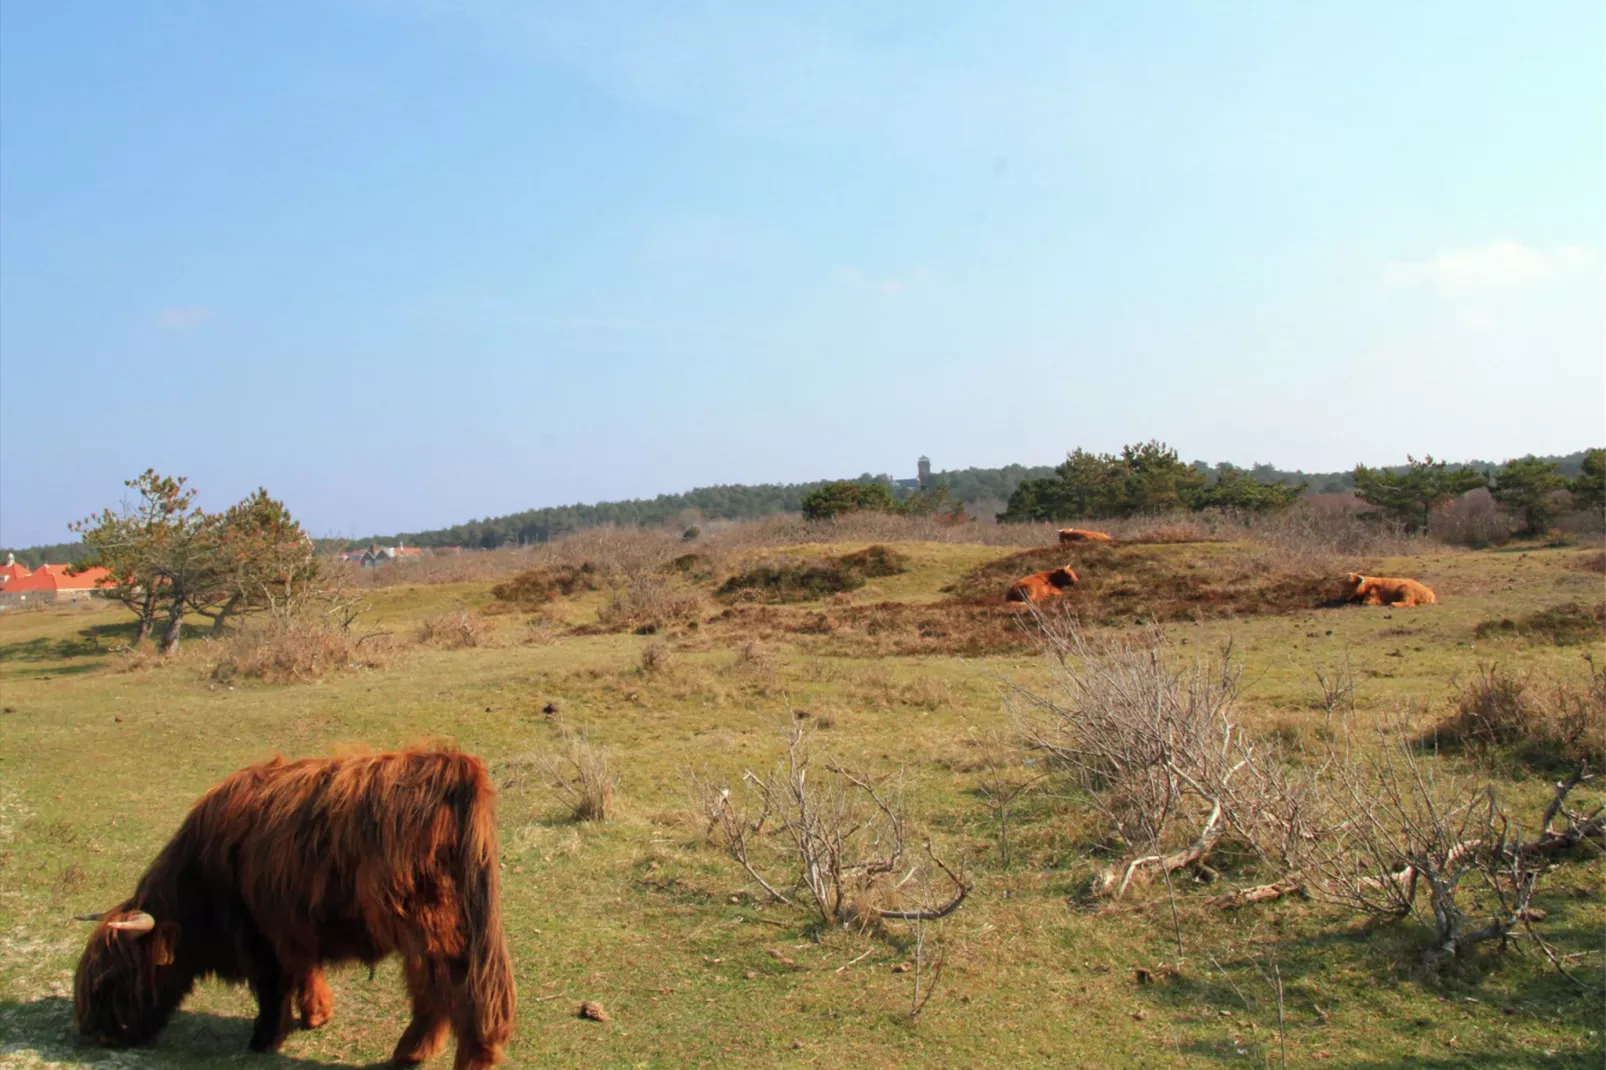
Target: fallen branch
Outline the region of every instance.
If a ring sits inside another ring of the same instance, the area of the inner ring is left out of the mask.
[[[1117,885],[1115,874],[1118,867],[1111,867],[1095,878],[1093,889],[1095,895],[1110,895],[1115,899],[1122,898],[1139,867],[1158,864],[1166,874],[1198,863],[1206,856],[1221,834],[1222,804],[1215,799],[1209,816],[1198,838],[1189,847],[1169,855],[1149,855],[1132,860],[1126,867],[1124,874]]]
[[[969,894],[970,886],[965,883],[937,856],[933,853],[928,841],[926,845],[927,853],[933,863],[941,869],[957,887],[957,893],[949,902],[940,907],[932,909],[908,911],[877,909],[877,914],[882,918],[891,920],[922,921],[938,920],[947,916],[959,908]]]

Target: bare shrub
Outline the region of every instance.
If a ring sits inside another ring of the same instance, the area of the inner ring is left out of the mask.
[[[1235,710],[1239,674],[1229,647],[1213,659],[1182,660],[1167,648],[1162,630],[1097,641],[1088,638],[1072,618],[1040,616],[1044,645],[1054,667],[1054,690],[1046,695],[1015,688],[1012,703],[1022,744],[1048,754],[1055,765],[1071,774],[1117,844],[1122,860],[1098,873],[1089,889],[1094,896],[1121,897],[1139,874],[1153,868],[1169,883],[1171,873],[1188,867],[1209,881],[1218,876],[1207,860],[1227,834],[1251,853],[1285,870],[1301,855],[1300,844],[1320,829],[1318,770],[1289,765],[1273,740],[1252,738]]]
[[[321,619],[302,616],[270,618],[263,626],[241,630],[224,641],[212,669],[213,679],[225,683],[237,677],[253,677],[272,683],[305,683],[345,668],[377,668],[389,664],[394,648],[387,635],[356,636]]]
[[[1487,489],[1477,488],[1464,494],[1433,513],[1429,522],[1429,533],[1443,543],[1477,549],[1507,541],[1523,526],[1522,520],[1501,509]]]
[[[662,642],[654,641],[646,644],[640,653],[639,662],[640,671],[646,675],[655,675],[667,672],[674,664],[674,656],[669,646]]]
[[[407,585],[479,582],[505,578],[527,566],[529,549],[507,547],[494,550],[464,550],[449,552],[427,549],[418,557],[396,559],[374,567],[364,568],[342,561],[329,563],[349,573],[351,584],[357,587],[372,588]]]
[[[925,843],[925,862],[907,859],[908,821],[897,781],[852,771],[826,758],[815,763],[808,726],[796,721],[785,729],[785,753],[767,777],[746,771],[740,779],[751,807],[746,807],[705,777],[690,776],[691,789],[708,835],[773,899],[791,905],[800,893],[824,925],[872,925],[888,919],[921,922],[943,918],[961,906],[970,889]],[[910,904],[910,890],[921,886],[934,868],[953,885],[950,897],[942,903],[926,897]]]
[[[1452,712],[1433,726],[1420,742],[1436,747],[1484,751],[1507,747],[1519,759],[1535,766],[1573,768],[1581,763],[1598,770],[1606,765],[1606,671],[1596,666],[1592,655],[1584,655],[1585,670],[1578,676],[1540,680],[1507,672],[1494,665],[1481,666],[1473,679],[1459,688]]]
[[[1399,713],[1379,719],[1373,747],[1349,747],[1332,765],[1332,808],[1324,835],[1310,839],[1302,872],[1303,888],[1310,894],[1377,918],[1416,917],[1432,930],[1432,942],[1423,961],[1431,970],[1489,940],[1507,938],[1524,920],[1546,858],[1586,841],[1600,842],[1604,835],[1600,807],[1587,817],[1565,807],[1567,793],[1589,777],[1582,771],[1559,785],[1537,827],[1539,836],[1525,841],[1518,821],[1500,802],[1492,786],[1441,773],[1420,750]],[[1420,908],[1418,889],[1428,890],[1426,912]],[[1569,821],[1561,831],[1551,828],[1558,815]]]
[[[609,751],[604,747],[590,743],[586,734],[564,731],[556,749],[534,751],[510,763],[508,785],[518,791],[525,791],[529,779],[535,779],[541,788],[566,807],[574,821],[607,821],[615,818],[617,807],[617,777]]]
[[[663,575],[645,572],[634,575],[613,591],[608,603],[598,611],[598,621],[604,627],[617,630],[633,630],[642,634],[651,634],[673,625],[698,620],[705,603],[703,595],[682,582]]]
[[[451,611],[430,615],[421,621],[415,634],[420,643],[450,649],[456,649],[480,646],[487,640],[493,629],[491,622],[481,615],[460,607]]]

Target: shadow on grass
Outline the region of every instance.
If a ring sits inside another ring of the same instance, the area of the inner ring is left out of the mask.
[[[136,631],[135,621],[96,624],[79,630],[74,637],[54,639],[44,637],[0,645],[0,662],[19,661],[23,662],[60,661],[99,656],[109,653],[112,646],[132,644]]]
[[[0,1000],[0,1064],[8,1057],[33,1056],[47,1065],[69,1065],[125,1067],[133,1062],[142,1067],[163,1068],[234,1065],[246,1055],[252,1022],[247,1018],[181,1011],[174,1015],[168,1026],[152,1045],[133,1049],[102,1048],[80,1037],[74,1024],[72,1000],[62,997],[48,997],[31,1001]],[[387,1059],[375,1062],[339,1062],[298,1058],[291,1054],[281,1053],[273,1055],[250,1055],[250,1066],[262,1070],[291,1070],[298,1067],[373,1068],[391,1065]],[[293,1050],[298,1033],[292,1033],[285,1046]]]

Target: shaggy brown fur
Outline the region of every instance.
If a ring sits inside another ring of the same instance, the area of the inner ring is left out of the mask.
[[[1010,587],[1005,600],[1032,603],[1037,603],[1060,595],[1079,582],[1077,575],[1071,568],[1063,567],[1036,573],[1023,577]]]
[[[1058,533],[1058,541],[1061,546],[1065,546],[1080,542],[1113,542],[1112,537],[1105,533],[1088,530],[1071,528],[1073,529],[1060,529]]]
[[[320,965],[353,960],[371,964],[392,953],[401,954],[414,1016],[393,1053],[397,1064],[416,1064],[441,1050],[449,1030],[457,1035],[456,1070],[477,1070],[494,1065],[511,1033],[515,1007],[514,980],[500,920],[499,865],[493,786],[480,759],[444,750],[411,749],[397,753],[287,762],[279,758],[234,773],[203,796],[140,881],[133,896],[100,919],[80,962],[75,979],[75,1017],[82,1033],[106,1045],[142,1044],[154,1038],[197,981],[208,976],[250,983],[260,1005],[249,1046],[256,1051],[276,1051],[291,1026],[292,1005],[310,1029],[328,1020],[333,1002]],[[136,920],[150,931],[119,930],[114,924]]]
[[[1345,601],[1369,605],[1390,605],[1406,607],[1435,604],[1437,599],[1433,591],[1417,580],[1406,578],[1392,578],[1366,577],[1358,573],[1349,573],[1345,580]]]

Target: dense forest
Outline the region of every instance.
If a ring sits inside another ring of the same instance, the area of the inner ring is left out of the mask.
[[[830,481],[791,484],[718,485],[644,499],[538,508],[499,517],[478,519],[441,529],[373,536],[357,540],[317,539],[319,549],[337,549],[346,545],[393,544],[398,540],[420,547],[455,546],[478,548],[547,541],[572,532],[597,525],[646,526],[665,524],[693,524],[706,520],[746,519],[799,511],[803,498]],[[1054,477],[1057,467],[1016,465],[993,468],[965,468],[934,473],[932,480],[977,515],[989,517],[1007,502],[1023,482]],[[1354,471],[1318,473],[1279,469],[1269,464],[1256,464],[1246,471],[1261,483],[1305,484],[1309,493],[1341,493],[1355,489]],[[32,568],[46,561],[74,563],[87,557],[88,550],[79,542],[15,549],[16,560]],[[1557,462],[1563,475],[1571,478],[1579,473],[1584,451],[1543,459]],[[858,480],[891,483],[895,499],[914,493],[888,475],[863,473]],[[1222,467],[1195,460],[1191,465],[1213,480]],[[1485,470],[1497,468],[1497,462],[1473,460],[1452,467]]]

